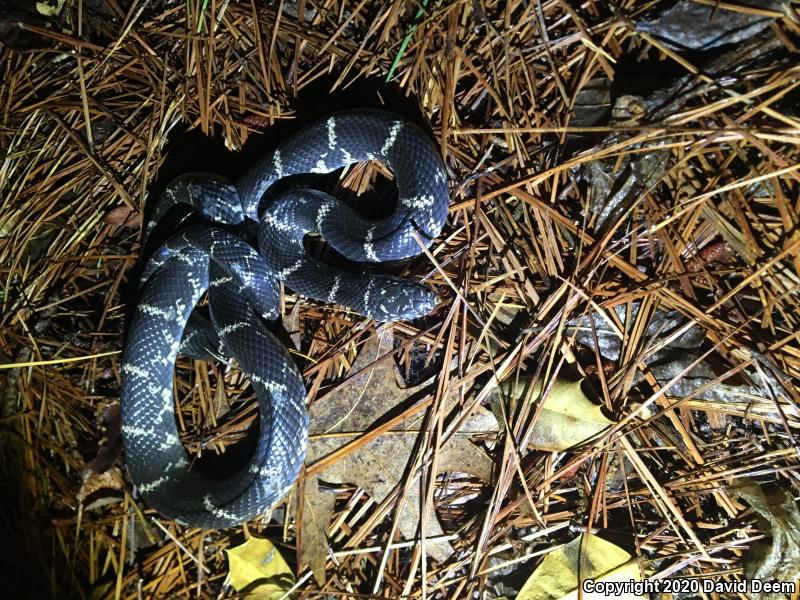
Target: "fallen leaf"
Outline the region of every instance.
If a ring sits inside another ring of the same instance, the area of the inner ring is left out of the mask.
[[[662,148],[658,148],[659,144],[649,144],[647,152],[640,151],[628,153],[618,160],[603,159],[591,161],[582,166],[583,178],[591,185],[590,198],[590,213],[598,215],[593,228],[595,234],[604,233],[610,225],[625,217],[632,206],[644,191],[659,182],[667,170],[669,151]],[[617,143],[629,134],[623,133],[610,135],[605,141]],[[631,149],[643,150],[645,144],[631,144]]]
[[[34,234],[28,238],[27,251],[27,258],[33,263],[46,254],[52,243],[63,230],[61,219],[56,219],[56,221],[47,221],[39,223]]]
[[[698,255],[687,261],[686,266],[689,272],[697,273],[708,265],[717,264],[727,265],[735,262],[735,254],[728,242],[722,241],[710,245],[703,248]]]
[[[95,457],[86,463],[80,472],[85,481],[91,474],[99,474],[105,472],[115,464],[121,453],[122,446],[120,426],[120,402],[116,400],[103,404],[99,410],[99,426],[104,432],[104,438]]]
[[[638,564],[629,553],[612,543],[592,534],[586,534],[586,539],[581,535],[560,548],[548,554],[534,571],[520,591],[517,600],[549,600],[578,598],[579,578],[606,582],[613,581],[641,581],[641,573]],[[608,598],[608,594],[588,593],[583,592],[582,598]],[[626,599],[641,598],[631,593],[627,593],[615,597]]]
[[[123,497],[122,491],[125,487],[124,481],[121,470],[116,466],[102,472],[83,472],[83,481],[77,496],[79,501],[83,506],[83,511],[89,511],[110,504],[120,502]]]
[[[244,124],[258,131],[262,131],[266,129],[272,125],[272,120],[267,117],[264,117],[260,115],[253,114],[247,115],[241,120]]]
[[[630,330],[635,326],[644,326],[643,337],[654,344],[666,338],[669,340],[663,350],[648,356],[647,364],[658,361],[670,353],[698,349],[705,338],[705,331],[699,326],[694,324],[677,337],[673,335],[687,323],[686,318],[676,310],[655,309],[652,313],[646,311],[640,315],[641,301],[634,301],[630,303],[619,303],[602,311],[593,311],[583,316],[569,321],[565,330],[565,336],[571,338],[590,349],[597,349],[604,358],[615,362],[619,360],[622,346],[623,332]],[[647,322],[641,323],[644,318]]]
[[[732,490],[734,494],[748,503],[758,515],[758,524],[762,532],[771,536],[771,540],[756,542],[746,554],[744,566],[746,578],[750,580],[795,582],[800,580],[800,512],[792,494],[784,489],[767,490],[755,482],[748,481],[734,485]],[[783,594],[768,592],[750,593],[754,600],[774,600],[787,597]]]
[[[228,559],[229,570],[226,582],[232,586],[237,592],[244,592],[247,598],[255,600],[279,600],[295,583],[294,574],[280,553],[268,539],[251,537],[240,546],[224,550]]]
[[[417,386],[403,389],[398,384],[399,376],[393,360],[374,361],[392,349],[391,331],[387,328],[365,344],[352,368],[353,377],[332,393],[313,404],[310,410],[310,434],[306,460],[309,466],[357,438],[391,415],[407,407],[433,383],[432,379]],[[425,414],[419,414],[397,425],[391,430],[346,455],[305,481],[302,538],[300,544],[301,562],[310,566],[318,581],[324,581],[327,546],[326,536],[334,506],[334,496],[320,489],[319,482],[359,485],[376,503],[382,502],[402,480]],[[456,434],[440,448],[437,473],[457,471],[490,481],[493,463],[489,456],[469,441],[470,434],[498,431],[497,422],[491,412],[479,407]],[[418,483],[409,487],[399,516],[399,531],[406,540],[416,537],[420,521],[421,490]],[[454,550],[447,541],[426,544],[427,554],[438,561],[446,560]],[[444,532],[433,514],[427,522],[426,537],[440,536]],[[445,414],[455,408],[457,400],[455,396],[445,398]]]
[[[670,383],[668,396],[725,403],[731,409],[740,410],[742,414],[760,414],[778,420],[770,390],[781,389],[781,384],[761,360],[758,353],[751,350],[753,358],[762,363],[763,368],[748,367],[720,379],[730,368],[723,356],[713,353],[702,358],[705,330],[696,324],[687,325],[687,319],[677,311],[657,309],[646,314],[640,314],[641,302],[635,301],[630,304],[621,303],[602,311],[594,311],[580,318],[569,321],[565,330],[565,336],[572,337],[582,346],[600,354],[603,361],[610,360],[616,365],[620,360],[622,332],[640,328],[644,330],[643,338],[647,340],[642,349],[648,369],[660,386]],[[631,385],[638,385],[644,378],[642,371],[637,371]],[[724,427],[724,421],[717,424],[714,417],[709,424],[713,427]]]
[[[644,31],[654,35],[669,47],[679,50],[687,49],[698,50],[706,50],[729,44],[735,44],[751,38],[761,31],[769,27],[773,19],[756,14],[727,10],[723,7],[697,4],[687,0],[681,0],[675,3],[669,4],[667,9],[662,11],[651,21],[639,21],[635,26],[637,30]],[[763,0],[758,3],[759,8],[765,8],[782,12],[783,1]]]
[[[103,219],[106,224],[115,225],[130,228],[137,228],[139,225],[139,219],[138,215],[130,206],[120,206],[109,211],[105,214]]]
[[[282,319],[283,326],[290,339],[293,344],[295,349],[301,348],[302,340],[300,321],[300,309],[301,303],[297,302],[293,307]]]
[[[105,402],[98,410],[98,426],[104,433],[103,439],[95,457],[84,464],[80,471],[82,483],[77,495],[79,501],[83,506],[83,510],[88,511],[112,503],[120,502],[122,495],[121,491],[125,488],[121,469],[115,465],[121,453],[122,445],[120,434],[120,405],[118,400]]]
[[[37,12],[47,17],[54,17],[59,16],[63,8],[64,0],[45,0],[43,1],[37,1],[35,5]]]
[[[540,411],[531,437],[528,443],[530,447],[547,451],[562,451],[577,445],[597,435],[614,422],[604,415],[601,407],[590,400],[582,390],[581,381],[572,381],[557,379],[553,384]],[[497,406],[496,402],[500,398],[528,399],[534,403],[541,397],[541,381],[528,378],[521,378],[503,382],[493,398],[493,406]],[[531,385],[533,389],[528,396]]]

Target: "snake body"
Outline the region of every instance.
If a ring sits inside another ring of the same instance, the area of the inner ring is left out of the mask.
[[[319,263],[307,254],[302,238],[315,231],[344,256],[354,261],[377,262],[414,257],[439,234],[446,218],[449,199],[445,169],[433,144],[417,127],[394,114],[378,110],[360,110],[334,114],[303,129],[258,162],[234,185],[217,176],[192,172],[172,180],[156,204],[145,237],[175,205],[188,205],[207,222],[180,229],[150,257],[143,269],[140,296],[129,327],[123,355],[122,378],[122,433],[127,466],[139,493],[163,515],[194,526],[227,527],[255,518],[283,497],[294,482],[305,458],[308,425],[303,378],[285,348],[263,323],[280,317],[279,281],[308,299],[339,304],[381,321],[417,318],[433,310],[435,295],[428,287],[396,277],[340,271]],[[175,358],[179,352],[195,358],[235,360],[254,388],[259,404],[259,427],[257,447],[245,467],[220,482],[193,467],[178,435],[173,394]],[[375,159],[385,164],[394,174],[398,191],[397,208],[382,221],[368,221],[328,194],[309,188],[272,193],[273,183],[292,175],[328,173],[360,161]],[[211,322],[204,319],[193,309],[207,292]]]

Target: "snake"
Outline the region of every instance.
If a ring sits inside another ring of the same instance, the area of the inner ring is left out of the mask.
[[[304,241],[308,234],[319,234],[337,252],[356,263],[376,263],[415,258],[439,236],[447,218],[449,199],[447,172],[437,147],[422,130],[402,116],[382,109],[354,109],[331,114],[300,129],[254,163],[235,184],[214,173],[188,172],[172,180],[157,199],[144,229],[143,245],[175,209],[195,215],[193,224],[180,223],[161,245],[143,261],[137,297],[124,342],[121,372],[121,429],[126,466],[137,495],[160,514],[188,526],[219,528],[235,526],[264,514],[288,494],[303,465],[308,439],[306,389],[302,373],[270,327],[281,315],[281,284],[294,291],[300,298],[344,307],[369,318],[385,322],[414,319],[429,314],[437,304],[436,292],[424,283],[365,270],[339,270],[312,257]],[[175,362],[179,353],[199,360],[233,361],[249,380],[258,402],[257,443],[246,463],[221,477],[204,472],[187,452],[178,432],[174,394]],[[379,220],[366,219],[337,198],[313,187],[312,179],[372,159],[391,170],[398,193],[391,215]],[[206,297],[209,319],[196,307]]]

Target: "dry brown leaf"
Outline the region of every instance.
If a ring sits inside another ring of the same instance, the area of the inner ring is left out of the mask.
[[[82,484],[77,495],[79,502],[84,505],[82,510],[87,511],[107,505],[120,502],[122,498],[122,491],[126,486],[120,469],[116,466],[102,472],[85,472]]]
[[[139,225],[139,216],[130,206],[121,206],[110,210],[104,216],[103,221],[107,224],[120,226],[128,228],[137,228]]]
[[[80,472],[82,483],[77,496],[79,501],[84,505],[84,510],[90,510],[111,503],[118,502],[121,498],[120,492],[125,486],[121,470],[115,464],[121,453],[122,445],[120,434],[120,404],[117,400],[104,403],[98,411],[98,419],[100,428],[104,431],[104,438],[94,458],[85,463]]]
[[[733,494],[749,503],[758,516],[759,526],[763,533],[771,536],[771,541],[754,543],[746,555],[745,564],[745,576],[750,580],[793,582],[800,580],[800,512],[792,494],[785,490],[779,489],[768,491],[757,483],[750,480],[746,480],[733,486]],[[758,600],[775,600],[786,597],[783,593],[763,592],[751,592],[751,597]]]
[[[360,485],[378,504],[385,499],[402,479],[416,442],[423,415],[410,419],[339,460],[318,474],[306,479],[303,513],[303,533],[300,547],[301,561],[311,567],[318,581],[323,581],[327,548],[326,533],[331,520],[334,502],[334,496],[319,489],[319,481]],[[307,463],[311,464],[328,455],[359,436],[396,409],[407,406],[411,398],[430,386],[431,380],[412,388],[400,389],[394,361],[387,359],[365,370],[334,392],[314,404],[310,410],[310,433]],[[493,462],[487,455],[469,441],[469,435],[478,432],[497,431],[497,422],[489,411],[479,408],[464,425],[439,451],[438,472],[456,471],[470,474],[486,481],[490,480]],[[399,523],[400,532],[405,539],[416,537],[420,519],[420,485],[411,485],[402,507]],[[351,371],[356,373],[392,349],[392,337],[389,329],[367,341]],[[427,544],[427,553],[436,560],[444,560],[454,551],[448,542]],[[429,517],[426,531],[429,538],[443,534],[437,519]],[[455,397],[445,400],[445,413],[455,406]]]
[[[98,411],[99,425],[104,432],[104,437],[100,447],[95,457],[86,463],[82,469],[82,476],[85,481],[92,474],[97,474],[105,472],[115,464],[122,451],[120,405],[118,399],[104,403]]]

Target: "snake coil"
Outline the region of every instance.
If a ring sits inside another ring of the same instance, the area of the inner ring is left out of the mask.
[[[210,223],[181,228],[149,258],[143,269],[139,300],[132,317],[124,349],[122,372],[122,436],[127,465],[139,492],[163,515],[194,526],[225,528],[259,516],[287,493],[302,466],[307,442],[308,420],[303,379],[284,347],[262,322],[280,317],[279,281],[305,297],[342,305],[381,321],[411,319],[429,313],[435,305],[435,295],[427,286],[384,275],[338,271],[316,261],[306,253],[302,240],[307,233],[319,232],[333,248],[350,260],[376,262],[409,258],[421,252],[415,236],[429,243],[439,234],[446,218],[449,199],[444,166],[433,144],[416,126],[387,111],[355,110],[335,114],[298,132],[253,166],[235,186],[217,176],[201,173],[184,174],[170,183],[156,205],[144,236],[177,204],[188,205]],[[221,482],[192,467],[178,434],[173,393],[175,359],[179,352],[200,359],[235,359],[254,387],[259,404],[260,429],[256,448],[247,465]],[[313,189],[294,189],[271,198],[266,193],[275,182],[290,175],[325,173],[365,160],[381,160],[394,174],[398,191],[397,207],[389,217],[379,221],[366,220],[333,197]],[[192,311],[207,291],[211,323]],[[235,231],[245,231],[257,225],[257,250]]]

